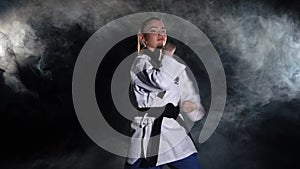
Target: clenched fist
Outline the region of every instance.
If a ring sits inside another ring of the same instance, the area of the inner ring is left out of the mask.
[[[176,46],[175,45],[171,43],[167,43],[163,48],[163,54],[167,55],[171,57],[173,57],[173,55],[176,49]]]
[[[182,107],[183,111],[189,113],[196,109],[197,109],[197,108],[196,104],[190,101],[185,101],[182,103]]]

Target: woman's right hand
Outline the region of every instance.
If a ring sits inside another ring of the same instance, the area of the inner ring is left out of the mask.
[[[171,43],[167,43],[163,48],[163,54],[165,55],[169,55],[167,56],[173,57],[173,55],[176,49],[176,46],[175,45]]]

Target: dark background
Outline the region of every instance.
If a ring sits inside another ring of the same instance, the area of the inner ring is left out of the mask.
[[[78,122],[72,101],[72,75],[75,62],[82,47],[89,37],[102,26],[122,16],[139,12],[163,12],[176,15],[185,19],[199,27],[210,39],[220,56],[226,73],[227,83],[227,101],[222,120],[216,131],[208,141],[202,144],[196,143],[199,150],[199,161],[203,169],[213,168],[234,169],[260,169],[277,168],[298,169],[300,131],[300,30],[299,19],[300,3],[295,0],[280,1],[262,0],[226,0],[222,1],[212,0],[199,0],[183,1],[175,0],[153,1],[106,0],[100,1],[93,0],[71,1],[44,1],[40,0],[26,1],[16,1],[0,0],[0,69],[0,105],[1,121],[0,168],[7,169],[19,168],[26,169],[32,169],[99,168],[103,169],[122,168],[126,159],[109,153],[97,146],[85,133]],[[210,86],[204,67],[199,63],[199,73],[194,74],[199,84],[199,88],[203,105],[209,111],[210,99]],[[191,134],[197,139],[204,120],[196,123]],[[186,51],[186,60],[194,58],[193,53]],[[198,65],[190,65],[196,69]]]

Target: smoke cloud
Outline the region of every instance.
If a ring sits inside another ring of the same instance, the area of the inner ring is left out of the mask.
[[[107,23],[124,15],[147,11],[164,12],[176,15],[190,21],[201,29],[209,38],[217,50],[223,63],[226,74],[228,90],[227,101],[222,121],[214,136],[205,144],[197,145],[200,150],[200,163],[206,168],[257,168],[267,168],[271,166],[272,159],[281,160],[273,149],[279,147],[279,153],[286,153],[283,159],[289,162],[287,166],[297,164],[292,162],[294,156],[288,153],[279,142],[275,142],[273,147],[268,144],[282,137],[286,138],[284,143],[288,143],[294,136],[299,139],[299,124],[300,76],[300,37],[299,8],[296,1],[289,1],[283,4],[278,1],[240,0],[227,0],[223,1],[207,0],[178,1],[174,0],[148,1],[112,0],[51,1],[33,0],[34,1],[0,1],[0,66],[1,70],[0,79],[1,88],[8,87],[7,92],[3,94],[4,98],[0,108],[1,112],[5,118],[24,119],[13,123],[20,128],[32,129],[32,126],[46,125],[46,131],[63,134],[42,135],[44,139],[37,139],[36,144],[40,141],[51,140],[51,137],[63,137],[56,142],[59,147],[54,147],[54,154],[42,156],[43,152],[29,152],[33,157],[28,162],[21,161],[13,167],[8,163],[2,165],[7,168],[19,168],[25,164],[25,168],[92,168],[96,166],[103,168],[118,168],[123,165],[124,159],[110,155],[102,150],[92,143],[78,139],[72,140],[76,132],[83,132],[78,123],[73,109],[71,93],[72,73],[76,59],[83,45],[92,34]],[[209,110],[209,82],[207,78],[204,87],[199,89],[203,103]],[[203,121],[196,124],[192,132],[193,136],[198,137]],[[64,148],[67,144],[75,144],[70,152]],[[47,143],[42,149],[46,152],[52,152],[47,148],[52,146]],[[292,141],[286,149],[297,147]],[[267,159],[268,153],[275,154],[271,159]],[[276,128],[277,124],[281,126],[281,130]],[[34,118],[30,125],[26,123]],[[39,132],[32,132],[32,136]],[[230,161],[237,161],[233,165]],[[10,100],[4,99],[7,95]],[[56,157],[55,150],[59,152]],[[84,135],[78,138],[88,137]],[[44,123],[39,122],[41,118]],[[219,159],[217,164],[215,159]]]

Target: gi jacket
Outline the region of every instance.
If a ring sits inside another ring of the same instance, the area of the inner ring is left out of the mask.
[[[176,106],[181,105],[182,102],[188,100],[193,102],[197,105],[197,109],[189,113],[184,114],[192,121],[197,121],[201,119],[203,115],[200,111],[201,104],[200,101],[200,96],[196,93],[192,82],[189,78],[185,69],[187,67],[169,56],[163,55],[160,63],[155,57],[150,57],[150,52],[137,56],[131,68],[130,74],[132,80],[131,84],[135,99],[135,105],[139,108],[162,107],[170,103]],[[187,134],[186,129],[173,118],[163,117],[161,127],[156,166],[179,160],[197,152],[193,142]],[[132,164],[140,158],[146,158],[148,145],[155,117],[148,116],[148,112],[141,116],[136,116],[131,124],[131,128],[134,130],[131,140],[131,144],[128,153],[127,163]],[[184,119],[180,113],[178,118]]]

